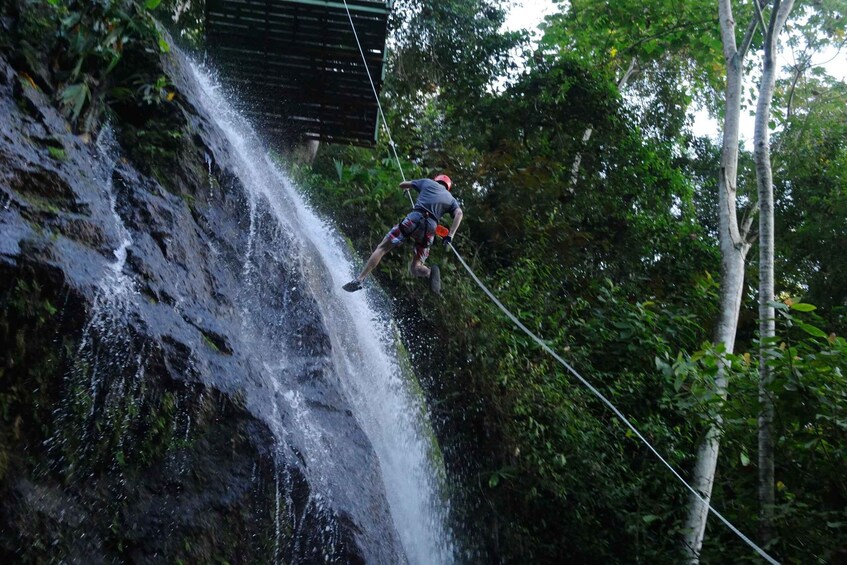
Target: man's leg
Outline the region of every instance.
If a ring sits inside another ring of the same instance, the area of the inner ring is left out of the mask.
[[[425,277],[429,279],[430,283],[430,289],[436,294],[441,294],[441,286],[440,271],[438,266],[434,265],[430,268],[423,264],[421,258],[416,255],[412,260],[409,266],[410,273],[414,276],[419,277]]]
[[[384,255],[394,247],[389,237],[385,237],[373,252],[367,261],[361,273],[357,278],[358,281],[362,282],[379,263]]]
[[[429,278],[431,271],[431,269],[423,264],[420,258],[416,254],[410,263],[409,267],[409,271],[412,276],[419,277],[424,277]]]

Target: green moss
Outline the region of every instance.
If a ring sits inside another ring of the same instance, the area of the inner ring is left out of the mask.
[[[203,339],[205,344],[216,352],[220,352],[219,348],[209,336],[205,333],[203,333]]]
[[[190,143],[190,136],[186,135],[186,127],[184,118],[181,113],[177,113],[175,103],[166,102],[159,106],[130,100],[115,105],[118,121],[121,122],[120,135],[121,144],[126,147],[134,163],[152,176],[164,187],[172,192],[176,192],[174,178],[181,165],[181,160],[183,143]],[[133,124],[141,121],[140,125]]]
[[[52,146],[48,146],[48,151],[51,157],[56,160],[60,161],[64,161],[68,158],[64,149]]]
[[[57,333],[57,319],[59,312],[54,294],[31,274],[18,278],[8,287],[0,290],[0,387],[0,414],[3,424],[0,428],[0,483],[14,466],[31,466],[31,460],[40,450],[43,439],[49,436],[52,426],[52,410],[56,394],[57,374],[61,373],[65,352],[73,347],[72,338]]]
[[[56,215],[60,214],[62,210],[54,200],[30,193],[26,194],[21,194],[26,200],[28,204],[38,212],[46,212],[50,214]],[[45,226],[39,222],[33,222],[32,225],[40,235],[44,235]]]

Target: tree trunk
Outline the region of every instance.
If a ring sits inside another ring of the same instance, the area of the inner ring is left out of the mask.
[[[722,272],[720,298],[720,313],[715,338],[717,344],[722,344],[726,353],[733,352],[744,283],[744,265],[750,245],[747,241],[750,220],[745,221],[743,227],[739,228],[736,201],[736,187],[739,141],[739,125],[741,105],[743,48],[740,52],[736,47],[735,32],[735,23],[732,12],[731,0],[719,0],[719,16],[727,70],[727,78],[725,96],[725,111],[719,184],[719,233],[722,262]],[[692,487],[700,493],[705,503],[694,496],[690,497],[689,510],[684,536],[684,548],[688,563],[698,563],[705,531],[720,442],[721,420],[719,416],[710,426],[699,447],[692,478]],[[722,397],[726,396],[726,372],[722,367],[718,372],[715,383],[715,391]]]
[[[570,175],[570,190],[574,191],[578,180],[579,169],[580,169],[582,153],[581,152],[576,155],[571,166]],[[627,69],[617,81],[618,90],[622,91],[629,81],[637,65],[637,61],[633,57]],[[584,131],[582,141],[583,145],[589,141],[593,133],[593,128],[589,126]]]
[[[769,123],[776,75],[775,56],[778,35],[793,5],[794,0],[776,1],[765,37],[762,75],[757,106],[754,135],[754,153],[759,201],[759,329],[760,337],[759,360],[759,393],[760,411],[758,423],[758,463],[759,479],[758,492],[760,509],[759,518],[759,536],[761,545],[765,545],[772,539],[774,504],[774,460],[773,425],[774,405],[770,390],[772,375],[768,363],[773,339],[775,335],[774,310],[771,304],[774,298],[774,218],[773,183],[769,141]]]

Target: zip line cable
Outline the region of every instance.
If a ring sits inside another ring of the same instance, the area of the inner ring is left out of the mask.
[[[482,282],[470,268],[455,248],[450,244],[451,249],[457,258],[473,279],[484,292],[514,324],[530,337],[545,351],[561,364],[618,417],[647,447],[672,474],[701,502],[721,521],[734,533],[745,542],[771,564],[778,565],[778,562],[769,555],[739,530],[727,519],[707,502],[674,468],[651,444],[619,409],[577,371],[571,365],[521,322],[513,313],[508,310]]]
[[[447,244],[461,264],[479,287],[500,310],[521,330],[557,361],[617,416],[659,460],[686,489],[729,529],[771,565],[780,565],[777,561],[744,534],[708,502],[695,488],[691,486],[639,431],[620,410],[563,358],[551,348],[539,337],[522,323],[486,286],[473,271],[453,245]],[[378,107],[379,113],[386,131],[401,177],[406,180],[379,98],[368,67],[366,58],[362,47],[346,0],[344,4]],[[410,201],[414,205],[411,195],[407,191]]]

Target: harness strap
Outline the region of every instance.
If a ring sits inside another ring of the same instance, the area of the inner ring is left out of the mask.
[[[432,212],[420,205],[417,205],[413,207],[413,211],[416,211],[420,213],[426,218],[431,218],[437,222],[437,220]]]
[[[413,211],[418,213],[422,216],[419,222],[423,221],[423,233],[424,243],[429,237],[430,232],[429,227],[429,220],[430,218],[434,220],[434,215],[426,209],[420,208],[414,208]],[[404,228],[404,221],[401,221],[399,225],[399,230],[404,237],[408,237],[419,229],[419,224],[417,221],[414,228],[407,232]]]
[[[412,209],[422,214],[424,223],[424,241],[428,240],[430,235],[429,228],[429,219],[431,219],[437,224],[438,222],[434,214],[424,207],[422,206],[416,206]],[[434,237],[435,232],[433,232]]]

